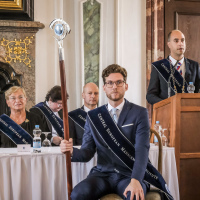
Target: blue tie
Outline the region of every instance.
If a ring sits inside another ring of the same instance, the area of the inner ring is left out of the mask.
[[[119,109],[116,108],[112,108],[113,118],[116,123],[118,122],[118,118],[116,110],[117,111]]]

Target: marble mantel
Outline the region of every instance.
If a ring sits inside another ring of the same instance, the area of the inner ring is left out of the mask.
[[[41,23],[36,21],[20,21],[4,20],[0,20],[0,31],[7,32],[11,32],[15,31],[20,32],[29,32],[36,33],[39,29],[43,29],[45,27],[44,24]]]
[[[6,62],[6,56],[8,56],[8,48],[4,45],[2,43],[3,39],[7,41],[22,41],[27,37],[32,39],[30,39],[31,43],[28,46],[27,52],[28,56],[31,61],[29,66],[28,66],[23,62],[18,61],[20,60],[16,60],[16,62],[12,61],[11,60],[10,64],[18,74],[22,74],[22,85],[24,88],[27,94],[28,99],[27,100],[27,109],[28,109],[34,105],[35,105],[35,34],[40,30],[38,29],[42,29],[45,27],[42,23],[34,21],[20,21],[4,20],[0,20],[0,61],[5,62]],[[17,56],[20,52],[20,48],[19,47],[15,53]],[[14,44],[13,46],[20,47],[18,46]],[[6,43],[5,41],[4,44]]]

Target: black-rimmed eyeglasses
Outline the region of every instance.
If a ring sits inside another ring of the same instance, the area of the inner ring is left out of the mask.
[[[105,84],[108,88],[112,88],[115,83],[117,87],[122,87],[124,85],[125,81],[119,80],[117,81],[111,81],[105,82]]]

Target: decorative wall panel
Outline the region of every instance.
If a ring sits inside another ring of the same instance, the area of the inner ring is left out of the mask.
[[[93,82],[99,85],[99,61],[100,41],[100,16],[101,4],[94,0],[92,1],[90,0],[83,3],[83,18],[84,38],[84,66],[85,84],[89,82]]]

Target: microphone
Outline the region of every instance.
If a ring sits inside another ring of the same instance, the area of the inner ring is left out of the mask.
[[[167,84],[168,86],[168,98],[171,97],[171,84],[170,79],[172,78],[172,74],[170,74]]]

